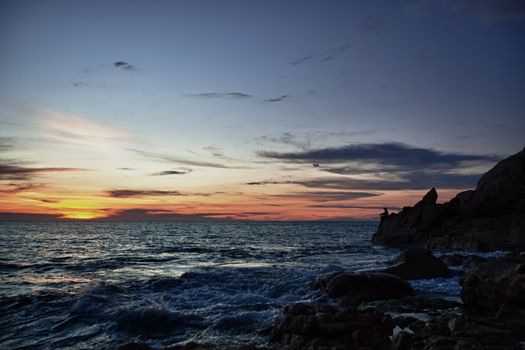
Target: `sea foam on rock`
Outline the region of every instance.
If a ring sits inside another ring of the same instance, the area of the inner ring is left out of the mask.
[[[509,250],[525,250],[525,148],[522,151],[500,162],[480,178],[475,189],[459,193],[450,202],[437,204],[437,191],[433,188],[413,207],[406,207],[400,212],[383,218],[373,238],[373,243],[392,246],[410,245],[436,249],[482,251]]]

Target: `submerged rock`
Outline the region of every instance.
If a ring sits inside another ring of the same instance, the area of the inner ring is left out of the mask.
[[[359,311],[355,309],[340,309],[321,303],[298,303],[287,306],[283,312],[283,317],[279,324],[272,330],[271,339],[286,344],[290,350],[323,349],[339,350],[358,349],[390,349],[390,338],[393,328],[392,318],[379,312]]]
[[[412,245],[429,248],[478,251],[509,250],[525,250],[525,180],[525,149],[520,152],[500,162],[480,178],[475,190],[461,192],[449,202],[441,204],[436,203],[437,199],[437,191],[433,188],[413,207],[406,207],[399,213],[383,217],[377,231],[373,237],[373,242],[378,244],[395,246]]]
[[[401,298],[406,296],[412,294],[413,290],[409,283],[396,276],[390,274],[378,272],[363,272],[359,273],[349,272],[337,272],[320,276],[311,283],[311,288],[318,288],[324,290],[328,296],[334,299],[343,306],[354,307],[359,305],[364,302],[378,300],[394,298]]]
[[[381,272],[392,274],[406,280],[425,279],[440,277],[447,277],[451,276],[451,272],[445,264],[439,259],[432,255],[430,250],[418,248],[411,248],[401,253],[394,261],[394,265],[383,270]]]

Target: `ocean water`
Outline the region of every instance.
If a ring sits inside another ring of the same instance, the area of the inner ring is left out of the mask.
[[[207,343],[248,343],[263,344],[267,340],[259,331],[272,324],[286,304],[323,298],[322,293],[307,288],[307,283],[320,274],[340,270],[364,270],[384,267],[398,254],[398,250],[372,245],[370,239],[377,226],[376,222],[237,222],[201,223],[146,222],[120,223],[85,222],[77,223],[54,222],[50,223],[0,223],[0,349],[113,349],[119,343],[136,341],[159,347],[190,340]],[[420,290],[454,294],[458,291],[457,278],[442,280],[413,281],[414,287]]]

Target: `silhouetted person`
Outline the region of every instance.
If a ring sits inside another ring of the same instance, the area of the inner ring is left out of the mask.
[[[389,213],[387,208],[385,206],[384,211],[384,212],[380,214],[380,218],[383,219],[389,216]]]

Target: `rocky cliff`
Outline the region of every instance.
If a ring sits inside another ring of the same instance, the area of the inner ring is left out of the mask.
[[[406,207],[399,213],[390,215],[382,219],[377,231],[373,237],[373,243],[394,246],[410,245],[438,249],[482,251],[505,250],[525,250],[525,147],[522,151],[500,162],[480,178],[475,189],[462,192],[448,202],[441,204],[436,203],[438,196],[437,191],[433,188],[413,207]]]

